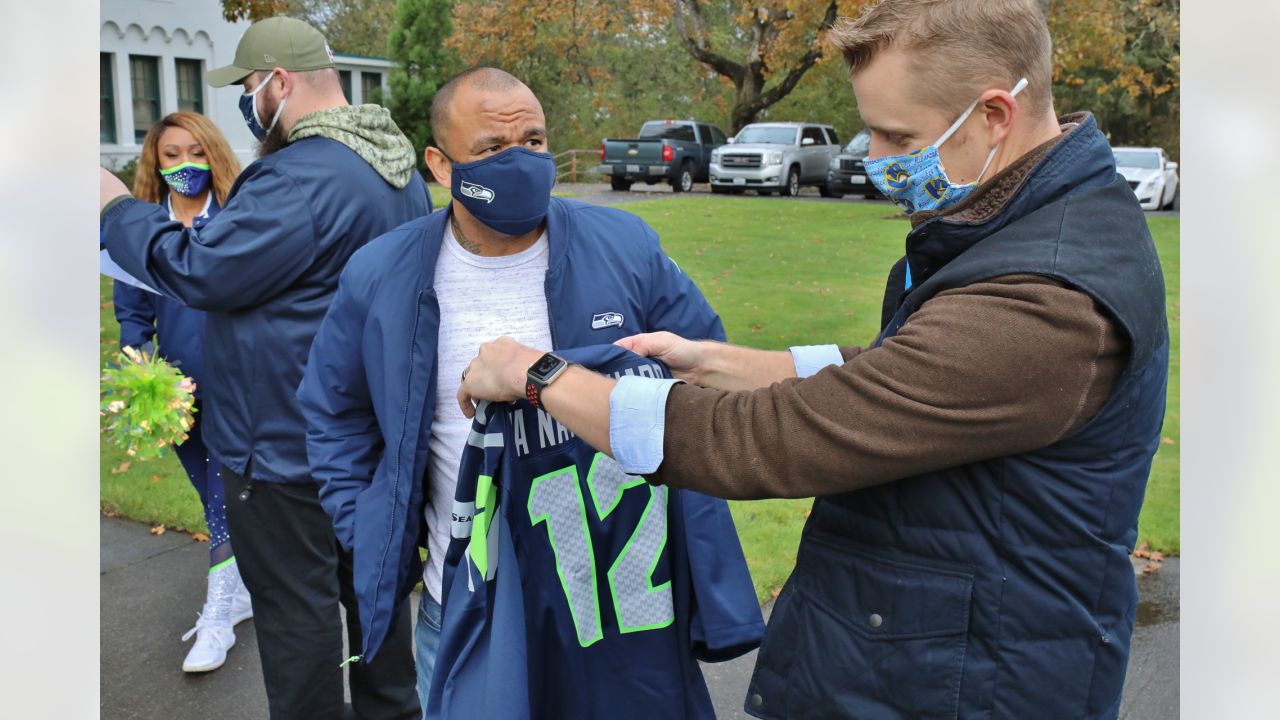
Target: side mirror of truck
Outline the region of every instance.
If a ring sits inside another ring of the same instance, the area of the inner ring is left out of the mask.
[[[802,139],[802,146],[810,146],[815,144],[815,139],[806,137]]]
[[[731,137],[727,138],[726,143],[729,144],[734,144],[736,141],[736,135],[735,137]]]

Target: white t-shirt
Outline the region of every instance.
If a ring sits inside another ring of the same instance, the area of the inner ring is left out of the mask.
[[[477,353],[480,345],[505,334],[529,347],[551,349],[552,343],[545,290],[545,278],[549,258],[548,241],[545,232],[531,247],[515,255],[485,258],[463,249],[454,236],[450,222],[446,229],[435,271],[434,285],[440,311],[437,358],[436,404],[429,441],[428,495],[425,512],[429,555],[424,572],[425,587],[438,602],[441,597],[443,560],[450,540],[451,516],[462,451],[472,423],[463,416],[456,399],[461,382],[461,373]]]

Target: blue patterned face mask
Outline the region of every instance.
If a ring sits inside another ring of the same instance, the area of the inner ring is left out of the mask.
[[[977,106],[976,98],[948,129],[932,144],[906,155],[886,156],[864,162],[868,180],[909,214],[922,211],[935,211],[960,202],[978,186],[1000,145],[992,148],[976,180],[965,184],[952,184],[948,178],[937,149],[958,130]],[[1015,96],[1028,84],[1024,77],[1013,87],[1011,94]]]
[[[211,176],[211,170],[209,165],[186,162],[177,166],[159,171],[161,176],[174,191],[188,197],[195,197],[201,194],[208,186]]]

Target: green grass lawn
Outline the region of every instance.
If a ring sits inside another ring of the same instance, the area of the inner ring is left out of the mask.
[[[812,343],[864,344],[877,333],[884,276],[901,253],[908,225],[885,203],[827,203],[705,196],[626,203],[625,209],[642,217],[657,230],[667,251],[698,284],[723,318],[731,342],[769,349]],[[1161,217],[1148,219],[1165,269],[1173,347],[1164,444],[1158,449],[1139,526],[1140,540],[1172,554],[1179,551],[1179,290],[1178,219]],[[121,451],[103,444],[101,455],[101,505],[107,511],[176,528],[206,533],[198,499],[172,454],[149,463],[136,463],[113,475],[126,459]],[[733,502],[731,506],[759,595],[764,601],[784,582],[793,565],[800,532],[810,501],[804,500]],[[102,345],[104,360],[117,346],[118,329],[111,311],[109,282],[102,280]],[[440,207],[446,191],[432,185],[433,198]]]

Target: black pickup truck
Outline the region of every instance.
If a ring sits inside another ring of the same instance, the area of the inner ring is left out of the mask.
[[[612,190],[628,191],[636,180],[652,185],[664,180],[670,183],[675,192],[689,192],[695,182],[707,182],[712,149],[727,143],[726,136],[719,128],[707,123],[690,120],[657,120],[645,122],[636,139],[603,139],[601,147],[601,173],[609,176]]]

